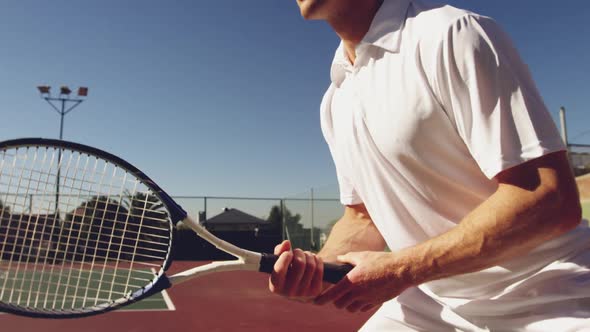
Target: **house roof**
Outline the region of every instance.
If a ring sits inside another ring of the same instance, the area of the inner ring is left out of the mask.
[[[206,225],[237,224],[241,225],[254,224],[270,224],[270,222],[248,214],[239,210],[232,208],[226,208],[222,213],[215,216],[204,221],[203,225],[208,226]]]

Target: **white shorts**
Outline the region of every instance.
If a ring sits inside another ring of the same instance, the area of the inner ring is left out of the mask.
[[[527,305],[527,311],[516,314],[505,313],[501,315],[492,315],[474,317],[459,313],[450,306],[436,300],[419,288],[415,287],[407,290],[395,299],[387,302],[367,321],[360,331],[365,332],[392,331],[415,331],[438,332],[457,331],[466,332],[495,331],[506,332],[518,331],[529,332],[590,332],[590,273],[578,274],[573,278],[566,272],[574,266],[577,270],[581,269],[590,271],[590,251],[585,251],[580,253],[567,262],[556,262],[547,267],[555,274],[556,266],[563,266],[563,272],[561,280],[553,278],[548,282],[547,289],[556,284],[572,284],[570,292],[561,292],[557,300],[552,302],[546,293],[542,300],[532,306],[528,300]],[[489,311],[482,307],[481,313],[496,311],[491,307]],[[567,300],[568,293],[573,297]],[[520,304],[516,300],[515,308]]]

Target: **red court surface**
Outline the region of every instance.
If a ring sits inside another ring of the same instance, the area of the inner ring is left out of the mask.
[[[175,311],[135,312],[117,311],[86,318],[62,320],[36,319],[20,317],[8,314],[0,314],[0,331],[5,332],[19,331],[46,332],[135,331],[139,332],[158,331],[295,331],[356,331],[369,318],[370,313],[351,314],[345,311],[335,309],[332,305],[318,306],[289,301],[271,294],[267,289],[267,275],[254,272],[224,272],[205,276],[169,289],[168,293],[176,309]],[[196,262],[175,262],[168,274],[195,266]]]

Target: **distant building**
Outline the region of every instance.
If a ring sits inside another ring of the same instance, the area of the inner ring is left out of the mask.
[[[216,236],[245,249],[261,252],[272,252],[275,246],[282,240],[281,225],[276,225],[269,221],[261,219],[234,208],[225,208],[223,212],[200,223]]]
[[[200,222],[209,232],[222,239],[239,247],[258,252],[272,252],[275,246],[282,241],[281,225],[253,216],[234,208],[226,208],[223,212],[211,218]],[[196,259],[203,260],[234,259],[231,255],[223,253],[212,245],[194,235],[193,231],[185,231],[181,232],[177,232],[177,240],[175,243],[174,255],[176,259]]]
[[[234,208],[225,208],[223,212],[200,223],[210,231],[215,232],[260,232],[261,229],[266,229],[273,225],[271,222],[253,216]]]
[[[590,153],[586,152],[575,152],[569,151],[570,160],[571,164],[574,170],[576,176],[582,175],[590,172]]]

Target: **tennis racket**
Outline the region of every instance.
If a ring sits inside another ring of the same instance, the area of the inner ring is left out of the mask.
[[[64,318],[85,316],[108,311],[137,301],[189,279],[220,271],[249,270],[270,273],[278,256],[245,250],[216,237],[195,221],[154,182],[137,168],[120,158],[95,148],[71,142],[50,139],[26,138],[0,142],[0,310],[32,317]],[[195,231],[198,236],[238,259],[227,261],[216,261],[167,277],[165,272],[170,265],[174,230],[179,221]],[[352,266],[324,264],[324,281],[335,283],[342,279]]]

